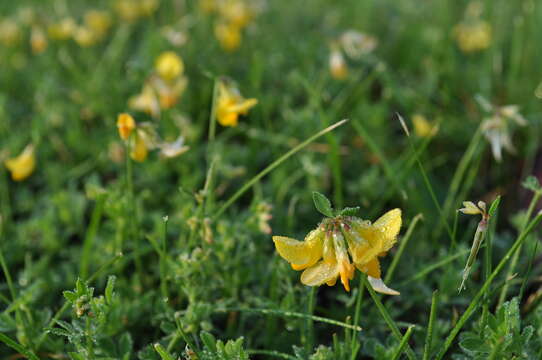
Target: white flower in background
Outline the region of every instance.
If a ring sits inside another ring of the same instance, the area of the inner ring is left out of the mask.
[[[480,97],[476,98],[485,110],[491,113],[491,116],[483,120],[481,127],[483,134],[490,144],[494,158],[499,162],[502,160],[502,148],[513,154],[516,150],[512,143],[510,125],[515,123],[520,126],[526,126],[528,123],[526,119],[519,113],[519,107],[516,105],[508,105],[500,107],[493,106],[484,99]]]
[[[340,37],[339,41],[345,52],[348,56],[354,59],[358,59],[362,57],[362,56],[371,52],[375,49],[378,43],[376,38],[372,36],[359,32],[355,30],[346,30]]]

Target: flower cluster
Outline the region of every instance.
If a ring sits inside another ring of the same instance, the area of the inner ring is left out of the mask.
[[[333,41],[330,45],[329,66],[330,72],[333,78],[340,80],[345,79],[348,74],[348,66],[344,54],[345,54],[352,59],[359,59],[363,56],[373,51],[377,45],[377,40],[372,36],[367,35],[354,30],[348,30],[341,34],[338,39]]]
[[[161,156],[168,158],[176,157],[189,150],[189,147],[184,145],[184,137],[180,136],[173,142],[166,142],[162,141],[156,132],[153,125],[149,123],[145,123],[137,124],[131,115],[124,113],[120,113],[117,119],[117,127],[119,132],[119,136],[127,143],[130,150],[130,156],[134,161],[142,162],[147,158],[149,150],[159,149]]]
[[[260,4],[256,1],[238,0],[200,0],[200,8],[207,13],[216,13],[218,16],[214,28],[215,35],[220,45],[225,51],[232,52],[239,48],[242,40],[242,35],[243,29],[247,27],[253,20],[261,8]]]
[[[166,51],[159,55],[155,62],[155,70],[146,81],[140,93],[130,98],[128,104],[131,109],[144,112],[155,118],[159,117],[162,109],[168,109],[173,107],[177,102],[187,87],[188,81],[184,74],[184,63],[181,57],[173,51]]]
[[[385,214],[373,223],[353,216],[339,216],[325,218],[316,228],[307,235],[304,241],[299,241],[285,236],[274,236],[273,240],[278,253],[289,262],[294,270],[303,270],[300,281],[307,286],[334,285],[339,277],[345,289],[350,290],[349,281],[353,279],[356,268],[362,272],[367,274],[369,282],[375,291],[391,295],[399,295],[397,291],[389,288],[382,282],[379,257],[386,255],[387,251],[394,245],[401,226],[401,209],[394,209]]]

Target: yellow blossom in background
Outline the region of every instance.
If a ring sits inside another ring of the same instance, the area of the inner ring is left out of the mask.
[[[161,78],[157,77],[152,77],[149,82],[152,84],[154,89],[158,95],[160,107],[163,109],[168,109],[173,107],[178,101],[180,97],[184,92],[187,86],[188,82],[185,77],[181,76],[172,82],[164,82]]]
[[[142,130],[138,129],[136,132],[135,138],[132,149],[130,153],[131,158],[139,162],[143,162],[147,158],[148,152],[148,146],[146,140],[146,133]]]
[[[348,68],[346,62],[342,53],[339,48],[333,46],[330,53],[329,62],[329,66],[332,77],[338,80],[342,80],[346,78],[348,74]]]
[[[198,3],[199,8],[205,13],[211,13],[217,10],[217,5],[216,0],[199,0]]]
[[[248,25],[254,16],[253,12],[249,6],[248,3],[243,0],[223,0],[219,5],[218,10],[221,17],[232,26],[241,29]]]
[[[141,17],[148,16],[152,15],[157,9],[159,5],[159,0],[117,0],[114,5],[115,10],[122,19],[123,20],[129,22],[133,22],[137,20]]]
[[[78,45],[82,47],[86,47],[93,46],[98,40],[98,39],[93,31],[89,28],[85,26],[78,26],[75,31],[73,37],[75,41]]]
[[[54,40],[66,40],[72,37],[74,33],[77,26],[73,18],[69,17],[63,19],[58,22],[53,23],[48,26],[47,31],[50,38]]]
[[[477,20],[473,22],[467,22],[461,23],[455,26],[453,32],[459,47],[463,52],[468,53],[480,51],[488,48],[491,44],[492,35],[491,34],[491,26],[487,21]]]
[[[25,148],[21,154],[14,158],[8,159],[4,162],[7,169],[11,172],[11,176],[14,181],[21,181],[25,179],[31,175],[35,169],[36,164],[35,155],[35,149],[34,145],[30,144],[25,147]]]
[[[111,26],[112,22],[110,14],[106,11],[98,10],[90,10],[85,13],[84,18],[84,22],[86,27],[94,33],[96,37],[100,38],[104,36],[107,32]]]
[[[151,15],[158,9],[160,2],[159,0],[139,0],[139,10],[141,15],[144,16],[149,16]]]
[[[18,23],[8,18],[0,20],[0,43],[6,46],[13,46],[19,43],[22,38],[22,33]]]
[[[160,104],[157,96],[153,86],[148,83],[146,83],[143,88],[141,93],[131,97],[128,102],[128,105],[131,109],[144,112],[156,118],[160,115]]]
[[[220,45],[225,51],[232,52],[238,49],[240,45],[241,41],[241,31],[238,27],[234,25],[229,23],[220,22],[215,25],[214,33]]]
[[[156,60],[155,64],[155,68],[158,75],[163,79],[167,81],[170,81],[176,78],[182,74],[184,70],[184,64],[182,60],[175,52],[171,51],[166,51],[161,54]]]
[[[45,36],[45,32],[42,27],[37,26],[33,26],[31,31],[31,35],[30,39],[32,52],[35,54],[39,54],[44,52],[46,50],[48,43],[46,35]]]
[[[124,140],[128,140],[132,132],[136,127],[136,125],[135,121],[132,116],[126,113],[122,113],[118,115],[117,120],[117,125],[119,133],[119,136]]]
[[[412,116],[412,120],[414,127],[414,131],[417,136],[422,137],[430,137],[435,135],[438,131],[438,126],[431,123],[422,115],[416,114]]]
[[[218,85],[218,91],[216,116],[219,123],[223,126],[237,126],[239,115],[246,115],[250,109],[257,104],[257,99],[252,98],[248,99],[243,98],[238,89],[231,84],[226,84],[224,81],[220,81]]]
[[[394,245],[401,226],[401,209],[394,209],[385,214],[372,224],[368,221],[351,216],[340,216],[333,218],[327,218],[314,230],[308,234],[304,241],[299,241],[288,237],[278,236],[272,236],[278,253],[289,262],[294,270],[303,271],[301,278],[302,283],[309,286],[319,286],[325,284],[333,286],[339,277],[345,289],[350,290],[349,281],[353,279],[356,268],[368,275],[369,282],[375,291],[391,295],[398,295],[398,292],[387,287],[381,279],[381,272],[378,257],[384,256],[389,249]]]

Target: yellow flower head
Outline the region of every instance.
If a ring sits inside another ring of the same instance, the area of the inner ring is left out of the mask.
[[[184,64],[182,60],[175,52],[171,51],[166,51],[161,54],[156,60],[155,64],[155,68],[158,75],[163,79],[167,81],[172,81],[183,73],[184,69]]]
[[[143,87],[141,93],[131,97],[128,102],[128,105],[131,109],[144,112],[156,118],[160,115],[160,105],[159,100],[154,89],[152,85],[147,82]]]
[[[225,0],[220,3],[219,12],[222,18],[232,25],[239,29],[243,28],[248,25],[254,16],[253,10],[248,6],[247,2],[240,0]]]
[[[73,18],[68,17],[63,19],[58,22],[51,24],[47,29],[49,37],[54,40],[66,40],[73,36],[74,33],[77,26]]]
[[[117,125],[120,137],[124,140],[130,139],[129,138],[132,132],[136,127],[136,125],[135,121],[132,116],[126,113],[122,113],[118,115],[117,120]]]
[[[422,137],[430,137],[434,135],[438,132],[438,126],[430,123],[424,116],[419,114],[412,115],[412,120],[414,127],[414,131],[417,136]]]
[[[231,84],[227,84],[223,81],[219,82],[216,114],[218,122],[223,126],[237,126],[239,115],[246,115],[250,109],[257,104],[257,99],[252,98],[248,99],[244,99],[237,88]]]
[[[137,129],[136,132],[135,138],[130,155],[132,159],[139,162],[143,162],[147,158],[148,154],[147,134],[141,129]]]
[[[25,148],[21,154],[14,158],[8,159],[4,162],[7,169],[11,172],[11,176],[14,181],[21,181],[25,179],[30,176],[33,172],[35,168],[36,164],[34,147],[31,143],[25,147]]]
[[[73,35],[73,37],[75,41],[79,46],[84,47],[89,47],[95,45],[99,39],[97,35],[93,30],[86,26],[78,26],[75,31]]]
[[[475,21],[464,22],[455,26],[453,32],[459,47],[463,52],[468,53],[480,51],[488,48],[491,44],[492,35],[491,32],[491,26],[488,22],[480,20],[473,20]]]
[[[239,27],[231,23],[219,22],[215,27],[215,35],[220,45],[225,51],[232,52],[238,49],[240,45],[241,41],[241,31]]]
[[[22,32],[18,24],[14,20],[10,19],[0,19],[0,43],[6,46],[12,46],[17,44],[22,38]]]
[[[32,51],[34,54],[38,54],[42,53],[46,50],[48,43],[47,38],[45,34],[45,32],[41,27],[35,26],[33,26],[31,32],[31,37],[30,39]]]
[[[334,285],[339,277],[345,289],[350,291],[349,280],[353,279],[356,268],[368,275],[369,282],[375,291],[391,295],[398,295],[398,292],[387,287],[382,280],[378,257],[384,256],[389,249],[394,245],[401,226],[401,209],[395,209],[386,213],[374,223],[352,216],[344,216],[340,215],[333,218],[325,218],[317,228],[308,234],[304,241],[300,241],[282,236],[274,236],[273,240],[278,253],[289,262],[294,270],[303,270],[300,281],[307,286]]]
[[[107,11],[94,10],[90,10],[85,13],[84,17],[84,21],[87,28],[88,28],[99,37],[101,37],[105,35],[109,29],[112,23],[111,16]]]

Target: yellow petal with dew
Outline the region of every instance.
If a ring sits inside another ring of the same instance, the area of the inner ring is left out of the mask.
[[[381,277],[381,273],[379,260],[375,257],[370,261],[366,264],[362,265],[355,264],[358,269],[362,272],[367,274],[367,275],[375,278],[379,278]]]
[[[380,252],[387,251],[394,245],[402,223],[401,216],[401,209],[394,209],[389,211],[378,219],[372,226],[381,234],[379,234],[382,238],[382,242]]]
[[[25,147],[25,148],[21,154],[14,158],[5,160],[5,164],[6,168],[11,172],[11,176],[14,181],[21,181],[25,179],[31,175],[35,169],[36,163],[34,149],[34,145],[30,144]]]
[[[297,265],[294,269],[299,270],[311,266],[317,262],[322,255],[322,243],[320,238],[316,236],[305,241],[299,241],[288,237],[278,236],[273,236],[273,240],[278,253],[286,260],[291,263]]]
[[[339,265],[335,262],[330,262],[320,261],[315,265],[307,269],[302,273],[301,278],[301,282],[306,285],[311,286],[317,286],[321,285],[325,283],[334,283],[339,275]]]

